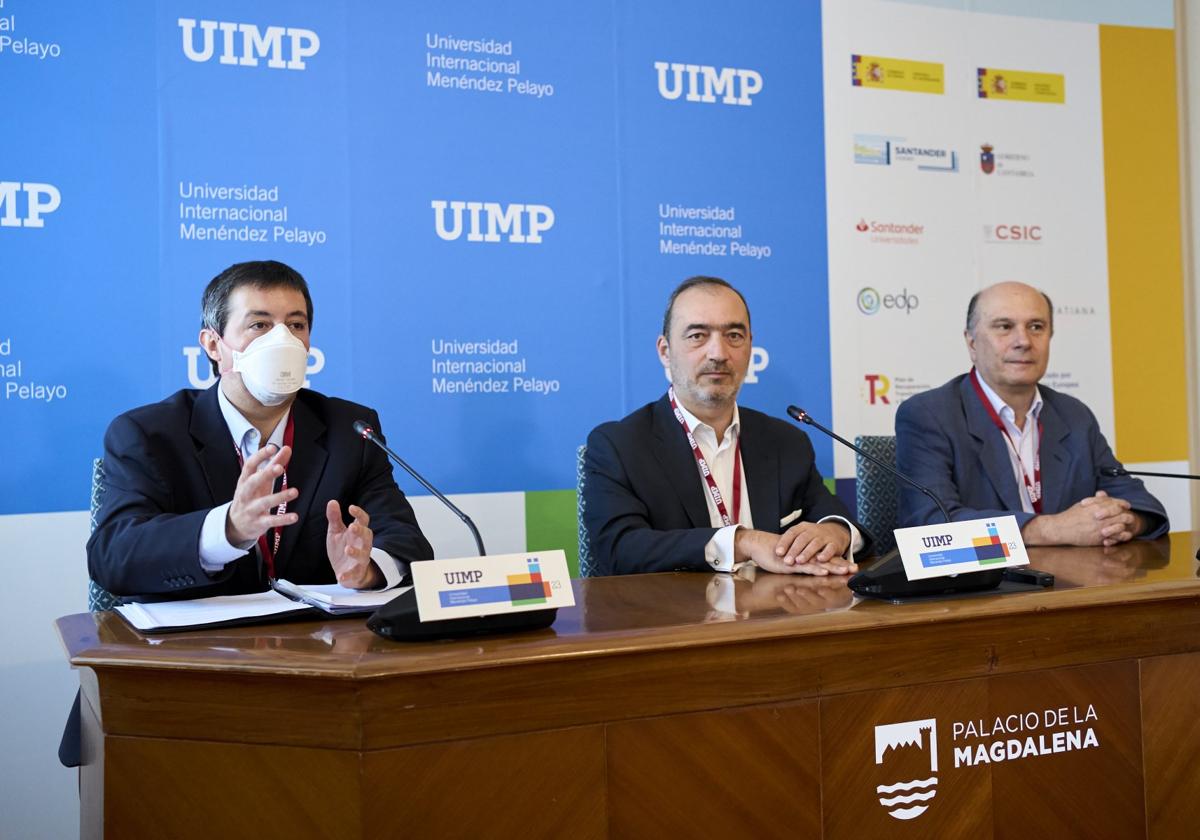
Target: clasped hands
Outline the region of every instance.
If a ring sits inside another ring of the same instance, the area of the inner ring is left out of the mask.
[[[847,526],[839,522],[828,521],[821,523],[802,522],[792,526],[782,535],[742,528],[735,531],[734,550],[736,562],[754,561],[757,566],[765,571],[788,574],[835,575],[851,574],[857,571],[857,565],[844,557],[850,544],[851,535]]]
[[[291,447],[276,448],[272,443],[263,446],[243,464],[226,518],[226,537],[231,545],[243,545],[252,542],[273,529],[295,524],[300,520],[295,512],[275,513],[278,506],[285,502],[292,503],[299,495],[298,489],[292,486],[273,493],[275,481],[284,472],[292,454]],[[330,500],[325,507],[328,524],[326,540],[327,555],[339,583],[349,588],[368,589],[380,586],[384,576],[370,558],[373,534],[369,526],[369,514],[357,505],[350,505],[348,511],[353,520],[348,526],[344,522],[338,500]]]
[[[1085,498],[1060,513],[1036,516],[1027,522],[1022,531],[1023,540],[1028,545],[1113,546],[1130,540],[1145,531],[1145,523],[1140,515],[1132,511],[1129,501],[1108,496],[1102,489],[1093,496]]]

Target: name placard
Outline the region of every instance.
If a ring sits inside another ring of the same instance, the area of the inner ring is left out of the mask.
[[[1007,516],[898,529],[894,533],[907,578],[915,580],[1029,564],[1028,557],[1015,516]]]
[[[411,569],[421,622],[572,606],[575,602],[564,550],[548,551],[414,562]]]

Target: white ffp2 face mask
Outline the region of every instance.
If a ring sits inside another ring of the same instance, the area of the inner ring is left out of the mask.
[[[233,372],[240,373],[248,392],[263,405],[272,406],[280,404],[302,387],[306,372],[308,352],[304,345],[285,324],[280,323],[275,325],[269,332],[253,340],[244,351],[233,350]]]

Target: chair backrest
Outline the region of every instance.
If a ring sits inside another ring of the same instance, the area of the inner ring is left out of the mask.
[[[579,557],[578,562],[579,573],[580,577],[591,577],[596,575],[590,548],[590,538],[586,528],[584,517],[585,509],[585,499],[584,495],[585,479],[584,463],[587,447],[583,445],[577,448],[576,478],[577,482],[577,516]]]
[[[895,548],[894,530],[897,526],[899,493],[895,477],[860,454],[856,458],[856,497],[858,521],[871,533],[875,540],[875,551],[881,555]],[[896,458],[895,436],[857,436],[854,443],[884,463],[894,465]]]
[[[104,463],[102,458],[95,458],[92,465],[92,479],[90,505],[90,530],[94,532],[97,526],[97,516],[106,488],[104,481],[105,477]],[[91,612],[97,612],[111,609],[117,604],[117,599],[93,580],[89,578],[88,597],[88,607]]]

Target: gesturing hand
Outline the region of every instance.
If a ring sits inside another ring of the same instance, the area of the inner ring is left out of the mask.
[[[272,512],[283,502],[294,500],[298,495],[298,489],[290,487],[277,493],[272,492],[276,478],[284,472],[292,454],[291,447],[276,448],[272,443],[263,446],[243,464],[227,515],[225,526],[226,538],[231,545],[241,545],[256,540],[270,529],[296,523],[299,517],[294,513],[276,514]]]
[[[338,581],[343,586],[356,589],[368,589],[378,587],[383,581],[383,575],[373,563],[370,556],[372,545],[373,533],[369,527],[369,514],[358,505],[350,505],[347,510],[354,520],[348,527],[344,522],[338,500],[330,500],[326,507],[328,525],[326,543],[327,554]]]

